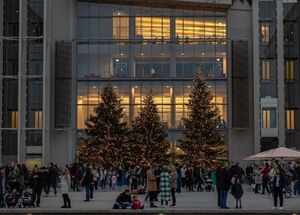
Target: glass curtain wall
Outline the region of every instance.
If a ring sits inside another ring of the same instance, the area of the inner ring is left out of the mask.
[[[96,3],[80,0],[77,6],[77,54],[76,58],[77,74],[77,129],[84,129],[86,119],[92,112],[99,101],[102,89],[108,82],[112,84],[116,93],[120,96],[122,105],[124,109],[124,121],[130,123],[138,113],[144,97],[149,90],[153,92],[155,103],[157,104],[162,122],[171,130],[183,129],[183,123],[182,119],[187,113],[187,104],[192,86],[192,80],[199,74],[205,75],[214,97],[212,104],[219,107],[222,120],[221,129],[226,128],[227,120],[227,64],[226,21],[225,13],[213,11],[189,10],[171,9]]]

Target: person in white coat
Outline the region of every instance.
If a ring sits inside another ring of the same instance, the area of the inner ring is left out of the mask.
[[[64,168],[61,171],[60,182],[61,180],[61,193],[63,198],[64,204],[61,208],[71,208],[71,202],[68,193],[69,193],[70,181],[70,175],[68,169]]]

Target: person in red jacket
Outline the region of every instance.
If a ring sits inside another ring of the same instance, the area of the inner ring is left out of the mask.
[[[263,186],[262,194],[266,193],[265,192],[265,189],[270,195],[270,191],[268,187],[269,178],[269,174],[270,170],[269,165],[268,163],[265,163],[263,168],[260,171],[262,179],[262,188]]]

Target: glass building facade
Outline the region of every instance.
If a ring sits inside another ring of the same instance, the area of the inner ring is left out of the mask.
[[[108,83],[112,84],[116,92],[120,97],[124,112],[124,119],[129,125],[138,113],[145,95],[151,90],[158,108],[161,120],[169,130],[169,138],[174,144],[180,134],[180,130],[184,128],[182,118],[186,116],[189,94],[193,86],[192,80],[199,74],[205,75],[214,98],[212,104],[218,106],[222,120],[220,128],[225,129],[227,120],[227,47],[226,18],[225,13],[200,10],[181,10],[135,6],[129,6],[99,3],[93,3],[86,1],[78,1],[77,10],[76,56],[77,86],[77,129],[84,129],[86,119],[93,111],[99,101],[102,87]]]

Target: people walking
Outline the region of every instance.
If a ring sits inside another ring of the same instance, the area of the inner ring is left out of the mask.
[[[161,207],[166,207],[168,206],[168,202],[170,201],[171,197],[170,177],[168,166],[164,166],[162,171],[160,175],[160,191],[161,203]],[[165,206],[164,205],[165,202]]]
[[[260,194],[265,194],[265,191],[267,191],[267,193],[270,193],[269,186],[268,188],[269,176],[269,171],[270,173],[269,164],[267,163],[265,163],[264,167],[260,170],[262,181],[262,193]]]
[[[40,200],[42,189],[42,179],[41,174],[38,167],[36,166],[35,166],[32,173],[31,178],[31,184],[33,192],[32,199],[32,204],[36,206],[36,207],[40,207]]]

